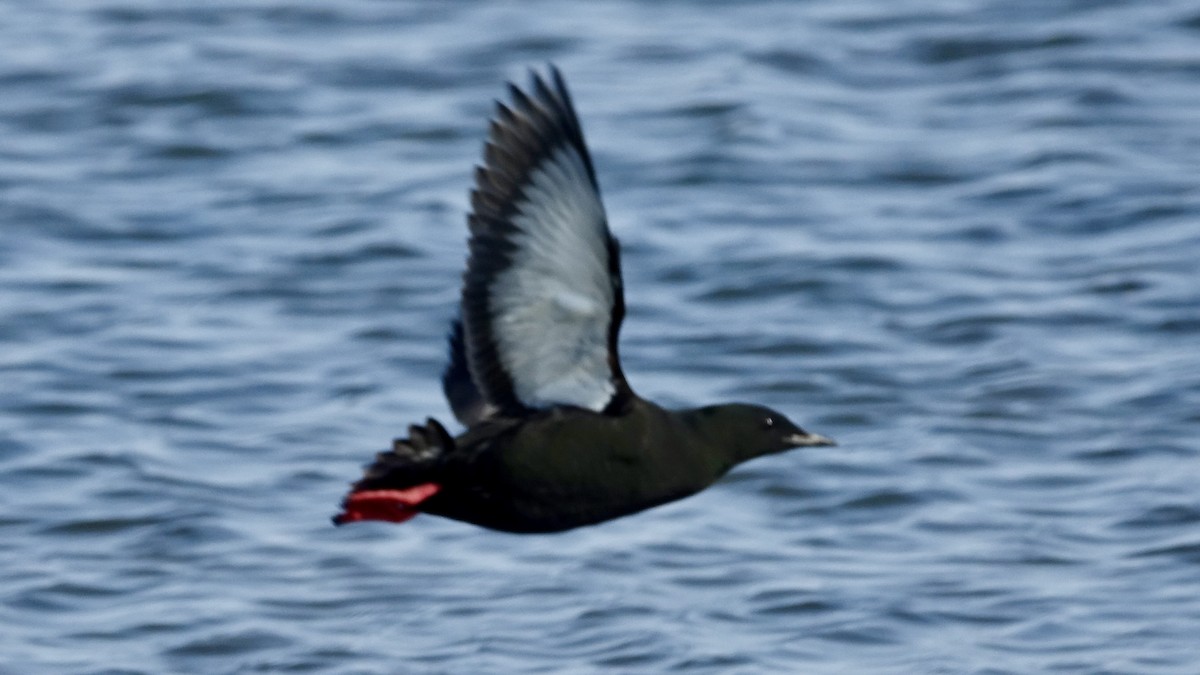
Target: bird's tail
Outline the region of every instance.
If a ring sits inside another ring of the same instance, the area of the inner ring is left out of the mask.
[[[381,520],[400,523],[410,519],[420,512],[420,504],[440,492],[441,486],[433,480],[440,458],[454,450],[454,440],[441,424],[429,417],[424,425],[410,425],[408,438],[394,440],[392,451],[380,452],[359,481],[354,484],[342,505],[343,511],[332,519],[336,525],[363,520]]]

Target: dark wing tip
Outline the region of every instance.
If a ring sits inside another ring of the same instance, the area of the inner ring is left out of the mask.
[[[594,189],[596,185],[594,169],[571,98],[561,71],[554,64],[547,64],[548,75],[529,69],[529,84],[524,88],[511,81],[507,83],[508,101],[495,100],[493,117],[489,122],[481,170],[475,174],[476,190],[490,193],[501,201],[500,209],[484,209],[495,213],[477,213],[481,215],[508,216],[514,203],[519,200],[531,172],[558,147],[568,143],[582,158]]]

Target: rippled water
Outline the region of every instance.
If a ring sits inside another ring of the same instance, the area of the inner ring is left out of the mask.
[[[278,2],[197,5],[116,1],[4,3],[0,57],[0,672],[181,672],[1196,673],[1200,659],[1200,11],[1192,1],[591,3]],[[505,81],[550,60],[566,71],[592,145],[614,229],[624,244],[629,313],[622,350],[633,387],[669,405],[744,398],[776,406],[843,445],[755,461],[703,495],[634,517],[558,536],[512,537],[426,516],[402,526],[331,527],[327,520],[360,464],[416,419],[449,416],[436,381],[464,254],[466,192],[492,102]]]

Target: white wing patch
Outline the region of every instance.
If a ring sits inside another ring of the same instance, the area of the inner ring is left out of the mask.
[[[615,299],[608,266],[607,235],[604,210],[579,154],[572,146],[562,146],[532,173],[511,222],[520,230],[510,239],[515,245],[511,266],[500,273],[489,288],[492,330],[501,364],[512,380],[514,393],[524,405],[535,408],[557,405],[572,405],[598,411],[604,410],[616,391],[608,358],[608,334]]]

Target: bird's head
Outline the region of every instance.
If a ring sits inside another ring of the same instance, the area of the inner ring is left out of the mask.
[[[735,403],[703,407],[690,411],[686,417],[695,430],[727,449],[733,464],[761,456],[803,447],[837,445],[833,440],[821,435],[807,432],[778,411],[759,405]]]

